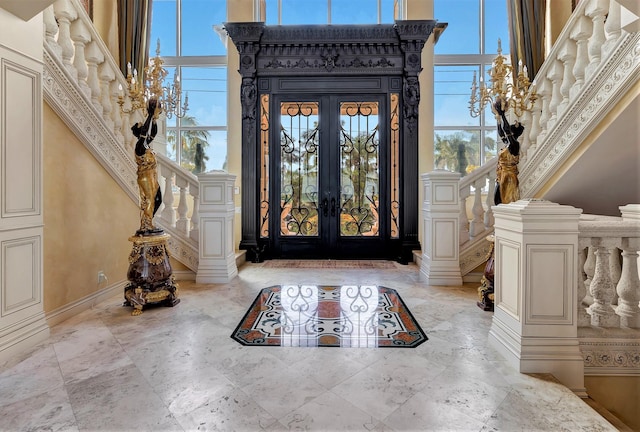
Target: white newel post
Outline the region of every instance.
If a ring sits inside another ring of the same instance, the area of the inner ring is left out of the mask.
[[[233,193],[236,176],[223,171],[213,171],[198,175],[199,186],[199,263],[196,278],[196,283],[227,283],[238,274],[235,258],[235,251],[233,238],[234,228],[235,205],[233,199]]]
[[[456,286],[462,284],[459,260],[459,231],[460,219],[459,186],[460,174],[442,170],[437,170],[422,175],[424,192],[423,215],[423,252],[421,266],[421,279],[430,285]]]
[[[584,364],[577,336],[577,284],[583,282],[577,280],[578,270],[578,221],[582,210],[542,200],[531,200],[527,199],[504,205],[494,206],[495,228],[495,268],[494,272],[495,308],[489,339],[490,344],[503,355],[516,370],[523,373],[551,373],[563,384],[581,396],[586,397],[584,382]]]

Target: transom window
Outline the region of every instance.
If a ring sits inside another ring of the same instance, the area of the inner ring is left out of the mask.
[[[508,57],[509,47],[507,8],[505,0],[434,0],[434,16],[441,22],[447,22],[448,26],[435,47],[434,66],[434,154],[435,168],[446,169],[451,171],[460,172],[463,176],[495,156],[498,150],[496,121],[490,109],[486,107],[483,114],[475,118],[471,117],[468,105],[473,74],[485,79],[498,50],[498,39],[501,39],[503,55]]]
[[[259,17],[258,21],[264,21],[269,25],[316,24],[370,24],[393,23],[396,18],[402,16],[402,0],[274,0],[263,0],[264,8],[266,17]]]

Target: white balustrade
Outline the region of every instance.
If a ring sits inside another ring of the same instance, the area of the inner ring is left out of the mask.
[[[155,216],[161,220],[162,226],[172,230],[172,234],[196,241],[198,240],[199,196],[199,189],[198,178],[193,174],[184,170],[172,160],[161,154],[157,154],[159,169],[159,182],[164,182],[163,199],[163,206]],[[175,195],[179,196],[176,205]]]
[[[640,328],[640,279],[638,273],[638,251],[640,247],[640,224],[637,220],[589,215],[584,215],[579,224],[580,246],[588,251],[584,267],[584,285],[593,299],[580,299],[578,307],[588,313],[591,326],[606,328]],[[620,256],[623,260],[620,267]],[[585,322],[579,323],[584,326]]]
[[[561,164],[583,143],[583,139],[598,126],[599,122],[613,106],[624,98],[635,81],[640,70],[640,57],[638,53],[640,42],[638,34],[621,29],[621,8],[617,0],[583,0],[577,4],[572,14],[534,78],[538,98],[530,116],[523,116],[522,120],[529,142],[525,144],[519,164],[521,191],[521,197],[534,196],[543,187],[548,176],[553,175]]]
[[[493,213],[491,208],[494,204],[494,190],[496,178],[496,170],[497,158],[494,158],[472,172],[460,180],[459,185],[460,217],[460,233],[459,244],[462,246],[467,243],[472,242],[474,239],[483,238],[492,231],[494,223]],[[471,194],[472,187],[473,189],[473,200],[470,216],[468,213],[467,201]],[[483,206],[483,195],[485,200]]]

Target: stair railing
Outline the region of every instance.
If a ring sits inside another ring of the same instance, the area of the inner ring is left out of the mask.
[[[139,192],[136,173],[137,167],[133,157],[135,138],[131,132],[131,126],[142,119],[139,112],[126,113],[121,110],[118,101],[122,89],[127,88],[126,80],[79,0],[58,0],[44,11],[44,65],[43,80],[44,96],[49,104],[135,202],[139,203]],[[163,207],[156,215],[156,223],[171,234],[169,247],[173,256],[192,270],[198,271],[198,182],[196,177],[162,155],[158,153],[159,175],[164,188]],[[131,103],[124,94],[126,105]],[[177,201],[174,197],[174,189],[178,197]]]
[[[533,81],[539,96],[532,111],[527,113],[522,121],[525,126],[525,132],[521,141],[519,170],[521,197],[532,197],[597,127],[609,111],[631,93],[638,93],[637,83],[640,76],[640,33],[628,32],[621,28],[621,5],[615,0],[584,0],[578,4]]]

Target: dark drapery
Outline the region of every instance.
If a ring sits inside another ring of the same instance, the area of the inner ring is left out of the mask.
[[[120,69],[126,77],[127,71],[127,63],[131,62],[132,68],[136,68],[141,77],[148,60],[148,41],[151,23],[151,14],[152,0],[118,0],[119,45]]]
[[[530,76],[532,80],[544,61],[545,12],[547,0],[506,0],[508,9],[511,53],[511,60],[516,72],[519,60],[522,60],[523,65],[526,65]]]

